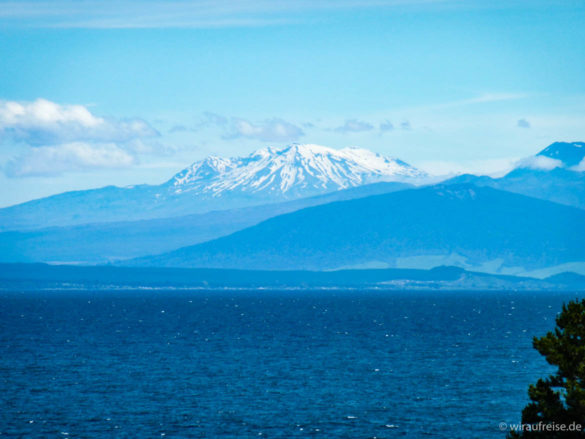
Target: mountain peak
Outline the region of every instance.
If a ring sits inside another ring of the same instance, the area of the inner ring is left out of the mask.
[[[548,157],[548,158],[560,161],[564,167],[571,167],[579,165],[585,158],[585,143],[581,142],[555,142],[537,154],[537,157]]]
[[[307,144],[293,143],[283,147],[279,148],[271,146],[257,150],[251,155],[270,156],[287,156],[296,155],[308,157],[316,155],[332,154],[336,154],[337,150],[329,147],[313,144]]]
[[[306,196],[310,196],[370,183],[385,181],[406,181],[424,177],[424,173],[402,161],[360,148],[345,148],[340,150],[320,145],[295,143],[281,148],[269,147],[259,149],[245,157],[222,158],[211,156],[190,166],[176,175],[170,182],[175,192],[193,191],[215,197],[238,193],[270,198],[292,199]]]
[[[172,180],[174,186],[180,187],[189,182],[191,183],[196,181],[209,179],[221,176],[234,166],[231,160],[212,155],[211,155],[201,161],[197,162],[175,175]]]

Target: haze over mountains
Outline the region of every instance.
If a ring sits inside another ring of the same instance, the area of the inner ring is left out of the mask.
[[[559,142],[520,162],[514,170],[500,178],[463,175],[433,186],[419,187],[427,175],[408,164],[361,149],[354,148],[339,150],[313,145],[292,145],[282,149],[266,148],[242,158],[225,159],[213,156],[191,165],[160,186],[111,187],[62,194],[0,210],[0,262],[104,263],[111,262],[137,266],[151,266],[267,270],[365,268],[411,268],[428,269],[446,264],[487,273],[547,276],[568,271],[585,273],[585,172],[585,144]]]
[[[475,185],[491,187],[581,208],[585,208],[585,143],[581,142],[568,143],[564,142],[555,142],[534,156],[522,160],[516,168],[503,177],[499,178],[492,178],[485,176],[464,175],[456,177],[446,182],[450,184],[471,183]]]
[[[163,184],[157,186],[141,185],[123,188],[111,186],[93,190],[69,192],[0,209],[0,231],[35,229],[53,226],[66,226],[92,223],[162,218],[280,202],[319,195],[343,189],[379,182],[416,182],[427,174],[399,160],[385,157],[364,149],[348,148],[341,150],[315,145],[301,145],[295,144],[284,148],[269,148],[261,149],[245,157],[227,159],[211,156],[188,167]]]
[[[467,185],[439,185],[317,206],[270,219],[260,224],[225,237],[158,256],[134,260],[135,265],[220,268],[329,270],[343,268],[402,267],[406,262],[425,264],[425,260],[444,266],[446,261],[468,267],[511,273],[525,272],[585,260],[585,233],[574,233],[585,226],[585,210],[574,208],[490,188]]]
[[[96,263],[107,263],[147,255],[160,253],[221,237],[254,225],[264,220],[278,215],[295,211],[303,208],[341,200],[345,200],[392,192],[413,187],[409,184],[396,182],[382,182],[328,193],[323,195],[279,203],[233,209],[214,211],[177,217],[129,221],[97,223],[29,230],[0,232],[0,262]]]

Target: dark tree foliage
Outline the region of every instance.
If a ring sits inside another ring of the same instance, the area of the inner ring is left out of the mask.
[[[543,429],[510,433],[508,438],[544,438],[548,439],[563,438],[585,438],[585,369],[585,299],[580,302],[575,300],[563,306],[562,311],[556,319],[556,328],[551,332],[540,338],[535,337],[533,341],[534,348],[545,357],[548,363],[558,368],[555,374],[543,379],[539,379],[535,385],[531,385],[528,392],[531,401],[524,409],[522,413],[522,424],[527,425],[548,424],[568,426],[572,424],[578,424],[582,426],[581,431],[547,431]]]

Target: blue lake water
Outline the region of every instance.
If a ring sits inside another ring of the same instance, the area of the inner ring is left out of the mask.
[[[286,437],[360,438],[426,437],[439,438],[505,438],[498,428],[499,422],[519,422],[528,384],[552,370],[531,346],[532,335],[542,335],[554,327],[554,319],[563,302],[576,297],[573,293],[487,292],[285,292],[269,291],[229,292],[201,291],[113,292],[0,292],[0,432],[3,437],[70,437],[263,438]]]

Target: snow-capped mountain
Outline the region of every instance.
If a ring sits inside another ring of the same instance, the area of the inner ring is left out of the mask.
[[[197,162],[177,174],[165,183],[156,186],[142,185],[121,188],[112,186],[92,190],[69,192],[25,203],[0,210],[0,230],[20,230],[56,226],[64,226],[104,222],[165,218],[281,202],[319,195],[378,182],[414,183],[426,174],[399,160],[385,157],[365,149],[349,148],[337,150],[323,146],[294,144],[283,148],[269,148],[261,149],[245,157],[233,158],[223,158],[212,156]]]
[[[174,176],[166,185],[176,194],[190,192],[205,196],[220,197],[227,194],[243,193],[261,197],[291,199],[318,194],[381,181],[409,181],[426,176],[423,172],[397,159],[385,157],[365,149],[355,148],[347,148],[339,150],[323,146],[306,144],[295,144],[282,148],[270,148],[261,149],[245,157],[228,159],[212,156],[197,162]]]

